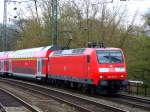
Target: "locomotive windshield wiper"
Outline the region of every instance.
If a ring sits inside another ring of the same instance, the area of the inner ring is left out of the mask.
[[[122,59],[119,59],[115,57],[111,57],[110,55],[110,59],[111,63],[117,63],[115,62],[121,63],[122,61]]]

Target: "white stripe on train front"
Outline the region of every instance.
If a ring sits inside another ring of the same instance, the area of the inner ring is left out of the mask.
[[[125,72],[125,68],[123,67],[116,67],[115,69],[114,67],[114,72]],[[99,68],[99,70],[98,68],[99,72],[111,72],[111,69],[113,68]]]
[[[115,70],[115,72],[125,72],[125,68],[123,67],[116,67]]]
[[[109,68],[99,68],[99,72],[109,72]]]

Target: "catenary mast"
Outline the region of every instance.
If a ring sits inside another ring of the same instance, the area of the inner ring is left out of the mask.
[[[52,0],[52,41],[54,45],[57,45],[58,43],[58,0]]]
[[[4,7],[3,20],[3,34],[2,41],[3,43],[2,45],[3,49],[2,47],[3,51],[7,50],[7,4],[8,0],[4,0]]]

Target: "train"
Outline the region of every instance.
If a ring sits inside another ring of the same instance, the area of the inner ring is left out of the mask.
[[[101,93],[117,93],[127,87],[127,76],[125,58],[123,51],[119,48],[104,47],[100,48],[84,48],[68,49],[62,50],[60,47],[53,45],[50,46],[42,47],[26,49],[12,51],[0,52],[0,72],[1,76],[6,77],[20,77],[24,79],[33,79],[51,83],[53,85],[64,85],[68,87],[76,88],[80,90],[92,93],[96,91],[96,92]]]

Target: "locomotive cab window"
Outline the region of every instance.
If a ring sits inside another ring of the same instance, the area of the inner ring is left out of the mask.
[[[121,51],[119,50],[97,50],[96,53],[97,51],[98,62],[102,64],[107,63],[123,63],[123,56]]]

